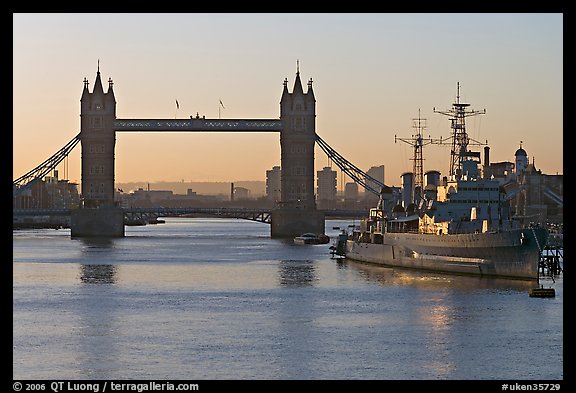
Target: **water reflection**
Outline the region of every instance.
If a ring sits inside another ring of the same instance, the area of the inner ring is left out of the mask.
[[[274,314],[277,319],[277,330],[274,335],[281,351],[278,357],[279,363],[279,379],[303,379],[314,378],[315,370],[316,351],[321,351],[321,339],[317,336],[318,332],[314,322],[318,318],[318,314],[314,292],[310,290],[318,279],[314,261],[306,259],[290,259],[281,261],[278,268],[279,286],[293,289],[282,295],[282,300]]]
[[[471,276],[434,272],[428,272],[416,270],[382,266],[343,259],[337,262],[340,268],[348,268],[358,272],[364,279],[389,286],[405,286],[414,287],[420,289],[461,289],[466,290],[489,289],[526,291],[532,288],[536,285],[536,280],[526,280],[499,278],[480,276]]]
[[[298,287],[313,286],[317,278],[315,272],[315,266],[313,261],[309,260],[281,260],[279,267],[279,278],[280,286],[287,287]]]
[[[426,305],[419,308],[418,313],[420,318],[420,322],[425,328],[427,332],[424,344],[426,350],[430,355],[428,360],[423,365],[424,368],[430,370],[431,374],[443,378],[449,377],[457,368],[453,358],[453,351],[457,346],[455,342],[453,327],[454,318],[456,314],[455,307],[451,298],[446,297],[435,299],[431,299],[430,304],[422,303]]]
[[[80,279],[82,283],[89,284],[114,284],[116,281],[117,266],[108,264],[103,265],[99,264],[89,264],[87,265],[81,265]]]
[[[75,348],[74,356],[75,371],[80,376],[88,376],[95,379],[110,379],[121,368],[117,353],[118,339],[118,308],[120,304],[115,294],[116,287],[108,284],[115,284],[117,280],[118,266],[110,264],[95,264],[80,264],[80,280],[83,284],[78,291],[74,309],[79,320],[78,326],[74,331]]]
[[[101,237],[92,237],[90,238],[81,238],[79,239],[83,245],[84,249],[99,248],[103,248],[105,249],[113,247],[115,238]]]

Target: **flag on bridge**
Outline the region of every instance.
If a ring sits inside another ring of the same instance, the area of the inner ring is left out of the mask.
[[[176,102],[177,109],[179,109],[179,104],[177,99]]]
[[[220,101],[220,105],[221,105],[224,110],[225,108],[221,100]]]

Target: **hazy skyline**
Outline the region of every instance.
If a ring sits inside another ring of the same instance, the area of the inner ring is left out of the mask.
[[[312,77],[316,103],[316,132],[344,157],[365,171],[384,163],[386,184],[399,187],[401,173],[412,170],[412,148],[404,142],[394,142],[394,136],[409,138],[414,132],[412,119],[420,114],[427,122],[426,137],[450,137],[450,119],[432,110],[451,110],[459,81],[461,101],[487,113],[466,119],[469,137],[490,144],[490,162],[513,161],[520,142],[538,169],[547,174],[563,173],[563,17],[562,13],[442,14],[256,14],[74,14],[30,14],[13,14],[13,179],[21,176],[57,152],[80,131],[80,99],[85,77],[92,92],[98,64],[106,92],[109,78],[114,82],[117,118],[186,118],[197,113],[211,118],[278,118],[284,78],[292,92],[298,60],[303,86]],[[120,133],[116,133],[116,182],[157,181],[218,181],[265,180],[266,170],[280,164],[279,133]],[[424,170],[448,171],[450,146],[427,145],[424,149]],[[80,182],[80,146],[75,148],[59,176]],[[316,148],[316,171],[330,163],[321,149]]]

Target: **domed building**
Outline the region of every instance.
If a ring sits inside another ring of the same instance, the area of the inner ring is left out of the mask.
[[[521,142],[515,153],[515,163],[510,162],[490,163],[490,172],[493,177],[499,179],[509,201],[511,210],[516,219],[524,225],[528,225],[532,222],[537,222],[543,224],[550,222],[559,223],[563,222],[563,174],[547,175],[536,167],[534,158],[529,163],[528,155]]]
[[[528,156],[526,152],[522,147],[522,142],[521,140],[520,145],[520,146],[515,153],[515,167],[516,175],[518,176],[527,168],[528,164]]]
[[[519,187],[519,191],[516,196],[515,201],[516,214],[534,222],[545,222],[546,216],[546,207],[543,202],[542,187],[543,178],[540,170],[537,170],[534,163],[529,164],[522,170],[518,172],[517,181]],[[518,150],[517,152],[517,163],[518,161]]]
[[[563,222],[563,175],[544,175],[541,170],[537,169],[533,158],[532,163],[527,163],[523,169],[519,171],[516,179],[517,189],[515,196],[511,201],[515,214],[525,225],[531,222],[537,222],[543,224],[550,222]],[[518,149],[516,154],[518,163],[518,158],[522,158],[523,149]]]

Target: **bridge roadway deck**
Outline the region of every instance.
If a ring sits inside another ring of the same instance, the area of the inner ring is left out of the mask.
[[[282,121],[277,119],[207,119],[198,117],[194,118],[188,119],[117,119],[113,122],[115,131],[126,132],[155,132],[159,131],[180,132],[232,132],[236,131],[241,132],[278,132],[282,130]]]

